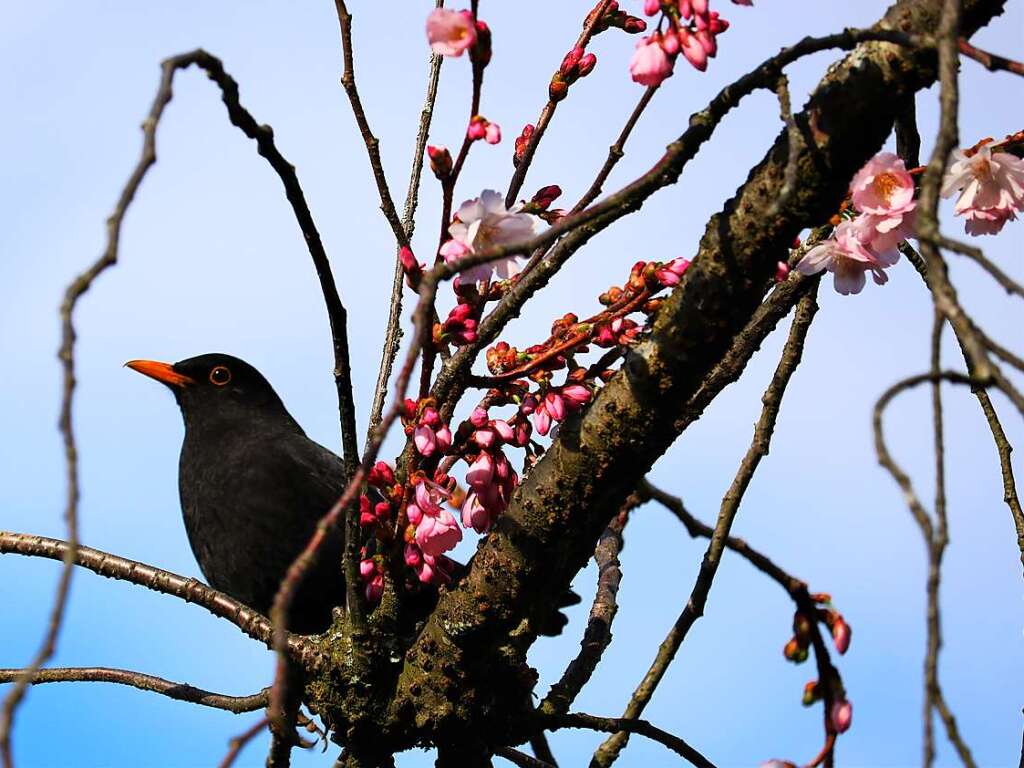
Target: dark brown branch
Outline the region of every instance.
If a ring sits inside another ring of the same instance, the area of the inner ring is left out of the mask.
[[[920,149],[921,141],[916,118],[916,97],[912,95],[904,99],[894,124],[897,153],[903,160],[907,168],[917,168],[920,164]]]
[[[495,755],[501,757],[517,766],[520,768],[556,768],[550,763],[530,756],[524,753],[510,747],[500,747],[495,750]]]
[[[530,745],[537,759],[550,765],[554,768],[558,768],[557,761],[552,751],[549,743],[543,731],[537,731],[530,739]]]
[[[269,622],[265,617],[230,597],[194,579],[188,578],[146,564],[80,545],[75,555],[73,564],[105,577],[125,581],[196,604],[239,627],[245,634],[269,646],[272,640],[272,630]],[[55,539],[14,532],[0,531],[0,554],[12,554],[63,561],[68,548],[67,542]],[[303,637],[286,633],[286,645],[289,656],[309,670],[315,669],[324,661],[313,643]]]
[[[230,768],[234,763],[244,747],[254,738],[259,735],[261,731],[269,725],[269,718],[263,717],[240,735],[230,740],[228,752],[219,764],[219,768]]]
[[[630,511],[640,500],[631,496],[622,511],[612,520],[599,539],[594,555],[598,570],[597,588],[579,652],[570,663],[559,680],[554,684],[538,709],[544,715],[562,714],[568,711],[575,699],[591,677],[612,639],[611,626],[617,612],[617,595],[622,576],[620,568],[619,555],[623,545],[622,533]]]
[[[723,498],[717,521],[692,590],[685,606],[659,649],[655,660],[634,693],[624,712],[623,718],[634,719],[640,717],[693,624],[701,617],[724,551],[731,527],[748,486],[761,461],[768,453],[783,396],[794,371],[800,362],[808,330],[817,310],[816,290],[811,290],[798,304],[789,335],[773,377],[762,398],[763,407],[752,442],[741,463],[733,482]],[[614,762],[628,741],[628,733],[616,733],[610,737],[595,751],[592,761],[593,768],[606,768]]]
[[[505,202],[506,207],[511,207],[516,201],[538,146],[546,131],[554,115],[558,102],[550,98],[542,110],[531,135],[516,167],[507,192]],[[596,28],[611,5],[612,0],[599,0],[590,12],[581,32],[573,48],[585,48],[593,36]]]
[[[976,47],[964,38],[959,38],[958,45],[960,53],[978,62],[990,71],[1006,71],[1024,77],[1024,63],[1009,59],[999,55],[990,53]]]
[[[600,717],[583,713],[569,713],[552,717],[548,728],[555,730],[565,727],[586,729],[609,733],[627,732],[642,735],[660,743],[681,756],[699,768],[714,768],[714,764],[682,739],[654,726],[645,720],[635,719]]]
[[[404,287],[404,271],[400,258],[396,257],[388,322],[383,347],[380,367],[371,408],[367,437],[368,444],[370,436],[379,424],[386,401],[388,385],[400,347],[402,336],[401,312]],[[443,57],[432,53],[425,100],[422,108],[402,220],[402,225],[407,238],[411,241],[415,228],[415,215],[419,198],[419,189],[424,159],[424,153],[431,125]],[[443,7],[445,0],[436,0],[435,7]]]
[[[240,714],[264,708],[269,701],[269,688],[248,696],[232,696],[210,692],[187,684],[170,681],[153,675],[122,669],[97,667],[41,668],[30,677],[29,685],[68,682],[97,682],[117,684],[157,693],[172,699]],[[22,669],[0,669],[0,683],[14,682],[26,672]]]
[[[785,74],[780,73],[776,82],[775,91],[779,104],[780,117],[785,125],[787,136],[787,160],[781,189],[769,215],[773,215],[777,211],[786,203],[796,186],[802,137],[800,129],[793,117],[788,79]]]

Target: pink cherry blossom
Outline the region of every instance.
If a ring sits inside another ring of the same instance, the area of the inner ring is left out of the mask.
[[[479,496],[476,492],[472,492],[467,495],[461,511],[463,525],[468,528],[472,528],[479,533],[484,533],[488,531],[493,523],[493,518],[490,512],[483,504]]]
[[[426,29],[427,37],[433,52],[438,55],[459,57],[476,42],[477,34],[472,13],[466,10],[458,11],[443,8],[434,10],[427,16]]]
[[[486,143],[494,145],[499,143],[501,140],[501,133],[500,126],[496,123],[491,122],[486,126],[484,137]]]
[[[373,604],[379,602],[384,590],[383,570],[379,564],[373,559],[367,558],[360,561],[360,574],[365,586],[365,593],[367,602]]]
[[[674,62],[662,47],[660,35],[656,34],[644,38],[637,43],[636,49],[629,65],[631,76],[633,81],[646,86],[657,86],[672,74]]]
[[[489,485],[493,481],[495,470],[495,464],[493,459],[490,454],[482,450],[477,459],[471,464],[469,469],[466,474],[466,482],[475,489],[480,489]]]
[[[906,169],[903,160],[891,153],[884,152],[876,154],[853,178],[850,189],[854,206],[861,212],[872,216],[870,222],[881,237],[893,233],[881,250],[889,250],[894,247],[911,232],[916,204],[914,197],[915,188],[913,178]]]
[[[451,549],[462,539],[462,533],[451,513],[440,505],[447,500],[449,494],[438,485],[422,479],[417,484],[415,490],[415,502],[408,505],[407,514],[409,521],[415,528],[415,542],[424,553],[435,556]]]
[[[426,554],[413,542],[408,542],[404,551],[404,562],[416,572],[420,582],[439,586],[450,581],[453,564],[451,560],[443,555],[434,556]]]
[[[1004,152],[994,152],[987,146],[982,146],[970,158],[961,150],[954,151],[953,160],[943,182],[942,195],[949,198],[956,190],[961,192],[955,207],[956,214],[965,217],[965,230],[969,235],[997,234],[1008,220],[1016,220],[1016,213],[1024,210],[1024,160]]]
[[[521,212],[521,203],[506,209],[502,195],[492,190],[484,190],[479,198],[464,202],[457,212],[455,221],[449,226],[449,234],[453,237],[441,247],[440,253],[449,264],[466,255],[495,246],[500,246],[528,239],[536,233],[540,220],[535,216]],[[508,279],[519,272],[518,258],[513,256],[469,268],[460,273],[463,279],[472,282],[490,279],[495,272],[500,280]]]
[[[831,238],[809,250],[795,267],[804,275],[815,274],[825,269],[833,273],[836,292],[845,295],[860,293],[865,284],[865,273],[871,271],[876,284],[882,285],[889,279],[883,269],[894,264],[898,256],[898,251],[880,253],[870,249],[870,241],[864,240],[866,227],[855,220],[840,223]]]
[[[678,257],[663,265],[655,271],[655,275],[662,284],[666,286],[673,286],[678,284],[691,262],[683,257]]]

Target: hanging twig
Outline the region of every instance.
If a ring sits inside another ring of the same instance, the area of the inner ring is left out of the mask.
[[[763,410],[756,427],[753,440],[722,503],[717,522],[691,593],[683,610],[660,647],[656,658],[627,705],[623,717],[629,720],[640,717],[689,630],[701,615],[720,563],[730,529],[748,485],[762,458],[767,455],[782,399],[790,379],[801,359],[806,335],[817,309],[816,289],[800,300],[779,364],[763,397]],[[614,733],[595,751],[592,761],[593,768],[606,768],[614,762],[628,741],[628,733]]]
[[[662,744],[686,759],[693,765],[699,768],[714,768],[714,764],[681,738],[660,729],[644,720],[632,718],[614,718],[600,717],[583,713],[570,713],[553,716],[549,721],[549,729],[556,730],[564,727],[575,728],[582,728],[609,733],[637,733]]]

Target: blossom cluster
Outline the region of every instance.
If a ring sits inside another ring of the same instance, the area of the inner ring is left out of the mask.
[[[1024,210],[1024,161],[1010,153],[994,150],[987,141],[969,151],[957,150],[953,153],[953,160],[944,178],[942,189],[942,197],[950,197],[957,192],[961,193],[955,205],[955,214],[964,217],[966,233],[972,235],[997,234],[1007,222],[1017,219],[1015,214]]]
[[[644,0],[643,11],[648,17],[661,14],[662,22],[654,33],[640,40],[629,65],[631,76],[635,82],[648,86],[656,86],[672,75],[676,60],[680,54],[696,69],[703,72],[707,67],[709,58],[715,58],[718,49],[717,36],[729,29],[729,23],[716,12],[711,10],[709,0]],[[752,0],[733,0],[737,5],[752,5]]]

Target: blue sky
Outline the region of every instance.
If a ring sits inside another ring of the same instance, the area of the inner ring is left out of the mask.
[[[343,90],[338,34],[332,3],[131,2],[7,4],[0,27],[3,169],[0,240],[0,424],[0,527],[62,537],[63,468],[58,433],[57,305],[66,282],[100,253],[104,220],[138,154],[141,121],[153,97],[162,57],[201,46],[222,57],[256,119],[273,124],[281,151],[296,165],[349,309],[359,424],[365,427],[385,319],[393,250]],[[242,356],[263,370],[311,436],[333,449],[339,444],[326,317],[309,258],[274,175],[225,116],[215,88],[194,70],[180,75],[159,134],[159,157],[125,222],[119,263],[79,305],[77,426],[82,452],[82,541],[184,574],[198,575],[181,523],[175,484],[182,423],[169,393],[120,366],[137,357],[176,360],[216,349]],[[734,530],[818,590],[831,592],[854,630],[852,649],[840,664],[856,715],[837,755],[847,765],[900,766],[920,762],[925,548],[892,480],[876,465],[870,434],[870,406],[888,383],[926,367],[931,306],[915,273],[904,263],[891,270],[891,284],[848,298],[824,290],[804,361],[787,393],[772,449],[748,492]],[[945,625],[941,674],[947,696],[980,765],[1016,765],[1020,749],[1023,615],[1019,558],[986,425],[968,392],[947,390],[951,537],[942,596]],[[800,707],[801,686],[814,672],[782,660],[793,608],[782,591],[737,558],[726,556],[704,617],[692,632],[647,712],[652,722],[682,735],[721,765],[749,765],[774,756],[806,761],[820,746],[820,712]],[[706,220],[744,179],[779,130],[775,97],[758,93],[731,115],[677,184],[588,246],[505,335],[520,347],[544,336],[553,317],[592,311],[597,293],[623,280],[634,260],[692,256]],[[55,663],[128,667],[228,693],[247,694],[269,682],[273,662],[267,650],[195,607],[80,571]],[[15,751],[19,766],[200,766],[220,760],[228,740],[258,716],[224,714],[113,686],[80,684],[36,688],[20,711]],[[646,169],[716,90],[788,42],[876,20],[886,2],[763,0],[751,9],[718,2],[732,25],[706,75],[681,65],[643,119],[608,187],[618,187]],[[687,596],[704,550],[665,512],[651,505],[637,512],[628,529],[615,639],[599,672],[578,700],[580,710],[617,716]],[[506,131],[502,145],[475,147],[456,196],[460,200],[508,184],[512,138],[543,106],[548,78],[573,40],[588,3],[483,3],[480,14],[494,29],[494,61],[488,69],[482,111]],[[397,198],[402,198],[428,63],[421,23],[432,2],[407,0],[404,14],[389,3],[353,3],[358,82]],[[572,201],[584,191],[640,91],[625,70],[633,41],[612,30],[593,43],[599,65],[560,108],[525,185],[525,192],[556,182]],[[745,449],[782,338],[776,333],[746,373],[660,461],[652,477],[710,521]],[[0,558],[0,666],[20,666],[36,648],[57,574],[55,563]],[[1021,80],[964,62],[961,127],[964,143],[1024,128]],[[893,450],[930,499],[931,465],[927,396],[923,391],[900,398],[887,420]],[[972,265],[953,260],[950,268],[966,305],[993,336],[1013,346],[1022,312]],[[431,141],[455,146],[466,125],[469,69],[460,59],[445,64]],[[595,579],[592,566],[575,581],[585,599],[567,632],[532,649],[543,693],[575,653]],[[1009,55],[1024,44],[1024,9],[1015,3],[976,43]],[[1022,223],[983,243],[989,256],[1020,280]],[[422,257],[436,240],[440,209],[435,181],[426,178],[416,241]],[[601,737],[568,731],[552,738],[563,765],[584,763]],[[836,55],[825,52],[790,69],[797,105]],[[663,748],[636,738],[620,762],[627,766],[668,764]],[[927,151],[936,116],[934,90],[918,99]],[[1024,429],[997,397],[1011,441],[1024,445]],[[296,766],[328,765],[332,755],[297,754]],[[433,764],[419,752],[399,756],[402,768]],[[263,765],[263,745],[246,751],[240,765]],[[940,765],[956,762],[944,738],[938,738]],[[469,534],[459,554],[469,556],[477,539]]]

